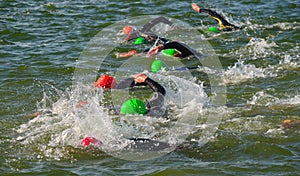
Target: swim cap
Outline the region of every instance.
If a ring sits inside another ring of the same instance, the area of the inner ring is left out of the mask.
[[[124,34],[130,34],[132,32],[133,28],[132,26],[124,26],[122,31],[123,31]]]
[[[115,87],[116,83],[115,79],[111,76],[107,74],[104,75],[98,78],[98,80],[94,83],[97,88],[103,87],[101,88],[106,88],[110,89]]]
[[[87,137],[83,139],[82,142],[84,145],[85,146],[89,146],[90,144],[90,143],[98,145],[104,144],[102,142],[93,137]]]
[[[162,51],[163,54],[172,56],[177,53],[175,49],[167,49]]]
[[[146,112],[146,107],[144,103],[140,100],[135,98],[128,100],[122,104],[121,109],[121,113],[124,114],[145,114]]]
[[[141,37],[137,37],[139,38],[136,38],[134,44],[139,45],[140,44],[144,44],[145,42],[145,38]]]
[[[218,33],[216,32],[220,32],[220,30],[218,28],[214,27],[210,27],[209,26],[208,31],[214,32]]]
[[[154,73],[161,71],[162,67],[163,68],[167,70],[167,66],[166,65],[163,61],[159,60],[155,60],[155,62],[154,60],[151,66],[151,71]]]

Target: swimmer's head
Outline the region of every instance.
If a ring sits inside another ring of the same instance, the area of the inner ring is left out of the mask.
[[[167,66],[166,65],[163,61],[159,60],[154,60],[151,66],[151,71],[154,73],[161,71],[163,69],[167,70]]]
[[[136,38],[134,43],[135,45],[144,44],[146,43],[146,39],[142,37],[137,37],[139,38]]]
[[[173,56],[178,52],[174,49],[166,49],[161,52],[164,54],[169,56]]]
[[[128,100],[122,104],[121,109],[121,113],[124,114],[145,114],[146,112],[146,106],[143,101],[142,101],[138,99],[135,98]]]

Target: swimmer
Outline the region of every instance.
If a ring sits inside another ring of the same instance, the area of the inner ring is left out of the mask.
[[[152,89],[153,93],[153,96],[146,103],[139,99],[135,98],[130,99],[124,102],[121,107],[120,113],[125,115],[128,114],[141,114],[151,116],[160,116],[164,115],[165,111],[163,107],[164,103],[164,96],[166,93],[165,89],[161,85],[144,74],[139,74],[134,76],[134,78],[128,78],[121,81],[117,84],[115,80],[112,76],[106,74],[102,76],[95,82],[95,86],[98,88],[102,87],[104,89],[123,89],[131,87],[139,86],[144,85],[144,86],[148,86]]]
[[[166,43],[169,40],[167,39],[159,36],[154,33],[151,29],[158,24],[162,23],[170,26],[171,28],[174,24],[167,19],[163,17],[159,17],[155,19],[147,23],[139,30],[136,29],[132,26],[124,26],[122,30],[123,34],[125,34],[128,36],[125,38],[125,42],[133,41],[134,45],[150,44],[150,45]],[[136,50],[131,50],[127,52],[117,53],[114,55],[118,58],[128,58],[138,54],[140,53]],[[148,52],[150,48],[146,48],[142,53],[146,53]]]
[[[193,3],[192,6],[193,10],[199,13],[206,13],[211,17],[217,21],[219,25],[219,30],[222,31],[230,31],[234,30],[241,29],[241,28],[234,25],[230,23],[226,20],[220,15],[216,12],[209,9],[204,9],[200,8],[197,4]],[[209,30],[214,32],[218,32],[218,30],[213,28],[209,28]]]
[[[123,148],[126,150],[145,151],[157,151],[165,149],[172,147],[172,146],[165,142],[158,141],[145,138],[128,138],[129,142],[129,144],[125,147]],[[101,147],[103,144],[101,141],[93,137],[85,137],[81,142],[84,146],[85,148],[89,146]]]

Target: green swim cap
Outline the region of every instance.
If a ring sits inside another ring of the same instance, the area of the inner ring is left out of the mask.
[[[174,49],[167,49],[162,51],[163,54],[173,56],[175,53],[176,55],[176,50]]]
[[[209,27],[208,30],[209,31],[218,33],[219,32],[221,31],[217,28],[215,27]]]
[[[159,60],[155,60],[155,62],[154,60],[151,66],[151,71],[154,73],[161,71],[161,70],[163,67],[166,71],[167,70],[167,66],[166,65],[163,61]]]
[[[139,38],[136,38],[134,43],[135,45],[144,44],[145,42],[145,38],[141,37],[137,37]]]
[[[121,113],[124,114],[145,114],[146,112],[146,107],[144,103],[140,100],[135,98],[128,100],[122,104],[121,109]]]

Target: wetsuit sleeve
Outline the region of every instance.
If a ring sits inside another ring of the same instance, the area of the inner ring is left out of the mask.
[[[236,29],[240,29],[240,28],[230,23],[226,20],[220,15],[216,12],[209,9],[200,9],[199,13],[206,13],[210,15],[210,16],[218,22],[221,29],[227,31],[225,30],[229,30],[233,28]]]
[[[151,30],[153,26],[154,27],[156,25],[160,23],[162,23],[172,26],[173,24],[173,23],[169,21],[169,20],[164,17],[160,17],[156,18],[153,20],[147,23],[142,27],[140,31],[143,33],[152,32]]]
[[[164,17],[158,17],[149,22],[144,25],[143,26],[140,30],[136,30],[130,34],[129,35],[126,40],[129,41],[134,39],[140,36],[142,36],[146,38],[150,43],[155,42],[158,37],[151,29],[158,24],[161,23],[168,24],[166,25],[172,26],[173,24],[173,23]],[[160,41],[163,43],[167,42],[168,40],[164,38],[160,38]]]
[[[194,55],[191,48],[186,45],[185,44],[173,41],[174,42],[169,42],[165,44],[164,45],[163,49],[175,49],[181,53],[181,57],[184,57],[182,58],[187,57],[193,55]]]
[[[153,80],[148,77],[147,77],[144,82],[145,83],[155,92],[157,92],[163,95],[165,95],[166,91],[165,90],[160,84]]]
[[[121,80],[115,87],[114,89],[124,89],[137,86],[144,86],[148,84],[144,83],[138,83],[134,81],[134,78],[128,78]]]
[[[153,80],[149,78],[148,77],[145,81],[145,82],[154,92],[153,96],[151,98],[147,104],[146,103],[147,110],[146,114],[150,116],[161,116],[165,113],[164,104],[164,96],[166,92],[164,88],[159,84]]]

